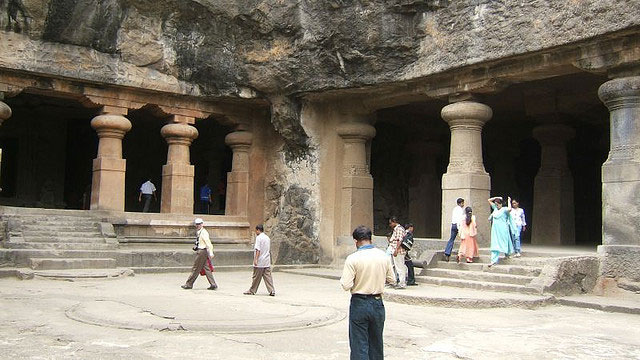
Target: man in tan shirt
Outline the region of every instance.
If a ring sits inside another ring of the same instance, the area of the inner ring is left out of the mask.
[[[196,258],[193,265],[191,274],[185,284],[181,286],[184,289],[191,289],[201,270],[204,268],[206,277],[210,284],[209,290],[216,290],[218,287],[215,281],[210,268],[207,265],[207,260],[213,258],[213,248],[207,231],[203,226],[203,220],[200,218],[196,218],[194,222],[196,229],[196,238],[193,250],[196,251]]]
[[[358,226],[353,233],[357,251],[347,257],[340,282],[344,290],[350,291],[352,295],[349,312],[349,337],[351,353],[350,359],[383,359],[383,332],[385,317],[385,310],[382,298],[385,282],[395,283],[395,275],[392,269],[390,257],[383,251],[374,247],[371,243],[372,231],[364,226]]]

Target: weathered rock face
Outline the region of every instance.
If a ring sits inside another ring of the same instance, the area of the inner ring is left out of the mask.
[[[559,296],[564,296],[591,292],[594,288],[598,279],[600,262],[597,256],[581,256],[579,257],[570,257],[555,259],[545,266],[540,276],[535,279],[527,286],[537,288],[542,292],[549,293]]]
[[[605,3],[594,0],[568,2],[507,0],[502,2],[466,0],[459,1],[413,0],[322,1],[318,0],[293,1],[257,0],[231,2],[222,0],[167,0],[160,2],[145,0],[4,0],[0,6],[0,24],[4,30],[26,34],[33,40],[39,39],[90,48],[112,55],[137,66],[150,67],[198,85],[210,96],[237,95],[244,86],[265,94],[296,94],[301,92],[347,87],[416,78],[457,67],[551,47],[638,25],[636,14],[640,12],[639,2],[619,0]]]
[[[318,235],[318,223],[319,219],[317,185],[314,180],[317,172],[317,162],[310,157],[293,161],[283,161],[277,162],[273,173],[277,174],[269,180],[266,188],[265,221],[265,230],[268,231],[273,243],[272,249],[274,261],[279,264],[288,263],[318,263],[321,256]]]

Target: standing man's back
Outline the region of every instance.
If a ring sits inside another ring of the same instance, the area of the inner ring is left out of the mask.
[[[382,298],[385,282],[395,283],[395,276],[393,272],[390,257],[384,252],[374,247],[371,243],[371,230],[363,225],[354,229],[353,236],[358,251],[347,257],[340,282],[344,290],[348,290],[352,294],[349,313],[349,335],[351,354],[350,359],[383,359],[383,332],[385,317],[385,310]]]

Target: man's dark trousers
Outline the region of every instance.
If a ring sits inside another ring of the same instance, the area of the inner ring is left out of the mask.
[[[351,353],[350,360],[383,360],[383,332],[385,317],[385,308],[381,296],[352,294],[349,312],[349,337]]]
[[[444,253],[446,256],[450,256],[453,249],[454,242],[458,232],[457,224],[452,224],[451,229],[451,233],[450,238],[447,243]]]
[[[152,196],[152,194],[142,194],[142,198],[144,202],[143,211],[144,213],[148,212],[150,207]]]
[[[413,263],[411,259],[407,260],[405,258],[405,264],[407,267],[408,271],[407,280],[407,284],[415,284],[415,276],[414,267]]]

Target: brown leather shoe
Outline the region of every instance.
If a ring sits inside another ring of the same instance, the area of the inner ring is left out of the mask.
[[[182,285],[181,288],[184,289],[191,289],[193,288],[189,286],[185,284],[186,285]]]
[[[255,295],[255,294],[249,291],[246,291],[242,294],[247,295]]]

